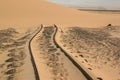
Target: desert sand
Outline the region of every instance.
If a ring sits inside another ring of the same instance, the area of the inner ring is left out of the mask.
[[[66,52],[80,65],[82,65],[82,67],[88,74],[97,78],[101,78],[105,80],[118,80],[120,79],[119,64],[116,64],[120,62],[119,51],[119,43],[120,45],[119,39],[120,31],[119,33],[119,28],[115,29],[114,28],[115,26],[119,27],[120,25],[120,14],[118,13],[115,14],[111,13],[104,13],[84,11],[80,11],[76,9],[72,8],[65,7],[54,3],[49,2],[45,0],[7,0],[9,1],[4,0],[0,0],[0,80],[35,80],[35,72],[33,64],[31,59],[34,59],[36,66],[37,66],[38,74],[42,80],[54,80],[52,79],[59,80],[82,80],[86,80],[84,76],[78,70],[65,56],[63,52],[55,45],[52,39],[53,39],[53,34],[46,37],[47,33],[46,31],[46,35],[43,28],[40,32],[39,31],[41,24],[43,24],[45,29],[45,27],[50,27],[50,25],[56,24],[59,29],[57,35],[55,36],[57,41]],[[33,58],[31,58],[29,47],[29,43],[31,39],[38,31],[39,32],[38,34],[32,42],[31,46]],[[107,24],[113,24],[107,27],[111,27],[106,29],[105,25],[109,25]],[[53,52],[48,52],[52,50],[54,48]],[[105,57],[107,56],[106,55],[110,54],[110,56]],[[79,32],[77,33],[73,34],[75,33],[73,32]],[[45,47],[46,44],[50,44],[46,46]],[[71,31],[71,34],[68,33]],[[101,66],[99,65],[104,65],[105,66]],[[78,76],[76,75],[81,74]],[[112,77],[108,77],[111,76],[112,74]],[[48,33],[50,33],[49,30]],[[44,34],[41,33],[43,32]]]
[[[82,65],[90,71],[95,75],[97,76],[95,77],[102,78],[104,80],[119,80],[120,78],[120,47],[119,49],[120,43],[120,27],[118,26],[106,26],[102,28],[82,28],[78,27],[60,28],[58,33],[57,34],[56,38],[58,42],[73,58],[81,65]],[[61,31],[62,29],[62,33]]]
[[[62,6],[57,4],[51,3],[45,0],[19,0],[21,1],[12,0],[8,1],[2,0],[0,2],[0,27],[7,25],[8,26],[16,26],[23,27],[24,25],[24,28],[39,25],[39,24],[50,25],[55,24],[61,26],[72,26],[89,27],[100,27],[109,24],[120,25],[120,14],[106,14],[92,13],[84,11],[79,11],[75,9]]]

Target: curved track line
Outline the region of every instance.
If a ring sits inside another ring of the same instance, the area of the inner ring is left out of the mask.
[[[28,47],[29,47],[29,49],[31,57],[31,61],[34,69],[35,79],[36,80],[40,80],[40,76],[39,76],[37,68],[35,62],[32,52],[31,45],[32,40],[33,40],[38,33],[42,30],[43,26],[42,24],[41,27],[35,35],[30,39]]]
[[[56,34],[58,30],[58,28],[55,24],[54,27],[56,28],[55,33],[53,36],[53,40],[57,48],[60,48],[61,50],[70,61],[80,70],[87,79],[88,80],[95,80],[93,79],[92,78],[80,65],[67,53],[60,45],[59,45],[55,39]]]

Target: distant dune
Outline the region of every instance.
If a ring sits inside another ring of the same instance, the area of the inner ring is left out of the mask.
[[[120,25],[120,14],[109,14],[103,13],[105,14],[93,13],[92,11],[92,13],[84,11],[79,11],[75,9],[71,8],[69,8],[56,4],[48,2],[44,0],[18,0],[20,1],[12,0],[8,1],[4,0],[0,0],[0,28],[10,25],[13,26],[24,27],[24,29],[29,27],[34,26],[41,24],[47,25],[52,24],[56,24],[60,26],[73,26],[90,27],[99,27],[104,26],[110,23],[114,25]]]
[[[107,13],[105,12],[110,13],[115,13],[120,14],[120,10],[116,10],[112,9],[111,10],[103,9],[94,9],[84,8],[80,8],[77,10],[84,11],[90,11],[94,12],[92,11],[96,12],[100,12],[104,13],[102,12]]]

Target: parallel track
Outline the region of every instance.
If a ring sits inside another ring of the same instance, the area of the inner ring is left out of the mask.
[[[57,42],[55,38],[56,34],[58,30],[58,28],[55,24],[54,27],[56,28],[53,36],[53,41],[57,48],[59,48],[64,54],[72,63],[74,65],[75,65],[76,68],[81,72],[82,72],[82,73],[86,78],[88,80],[94,80],[81,66],[67,53]],[[32,41],[38,33],[42,30],[43,26],[41,26],[41,29],[33,36],[29,42],[29,48],[31,57],[31,61],[34,69],[35,78],[36,80],[40,80],[40,77],[36,66],[34,58],[32,53],[31,44]]]

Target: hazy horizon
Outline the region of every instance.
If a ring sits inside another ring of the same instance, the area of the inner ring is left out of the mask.
[[[48,1],[60,4],[67,6],[79,8],[82,7],[89,8],[87,7],[92,8],[100,8],[113,9],[120,9],[120,0],[73,0],[75,1],[71,0],[48,0]]]

